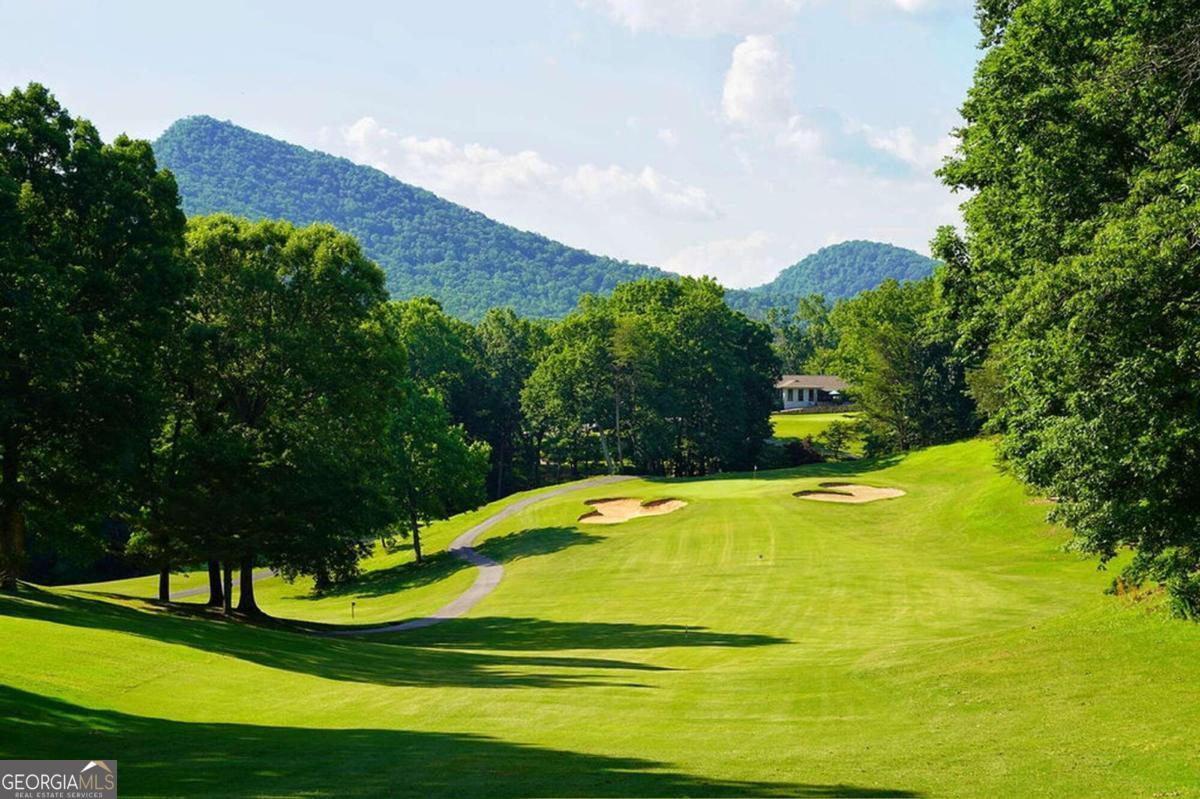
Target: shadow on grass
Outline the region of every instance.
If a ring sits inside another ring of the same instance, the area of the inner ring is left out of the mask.
[[[885,469],[895,466],[903,460],[904,455],[889,455],[878,457],[844,461],[817,463],[781,469],[760,470],[756,473],[750,472],[727,472],[695,477],[659,477],[653,476],[642,478],[649,482],[662,483],[695,482],[722,480],[783,480],[816,477],[839,476],[851,476]]]
[[[465,617],[446,623],[404,633],[404,642],[427,647],[532,651],[585,649],[642,649],[684,647],[710,647],[733,648],[760,647],[787,643],[787,639],[757,634],[716,632],[705,628],[671,624],[649,624],[598,622],[561,622],[530,618],[486,617]]]
[[[378,597],[437,583],[460,571],[475,568],[448,551],[440,551],[419,564],[408,562],[388,568],[366,572],[355,580],[329,588],[318,594],[297,594],[288,598],[318,600],[329,597],[346,596]],[[585,533],[566,527],[548,527],[521,530],[489,539],[474,548],[479,553],[501,563],[508,563],[528,557],[552,554],[574,546],[594,544],[603,540],[602,536]]]
[[[330,679],[393,686],[449,686],[478,688],[619,686],[646,687],[634,680],[639,673],[668,671],[662,667],[616,658],[531,654],[551,650],[710,646],[764,646],[784,641],[766,636],[726,634],[667,625],[651,625],[553,622],[531,619],[465,619],[408,634],[365,639],[339,639],[311,636],[278,624],[259,626],[225,620],[202,609],[175,605],[138,607],[100,600],[87,599],[26,586],[17,594],[0,594],[0,614],[83,628],[110,630],[241,659],[261,665]],[[521,653],[462,651],[470,648],[528,650]]]
[[[87,708],[10,687],[0,686],[0,758],[75,758],[100,755],[119,760],[121,796],[223,796],[227,797],[319,795],[346,797],[550,797],[692,796],[731,797],[819,797],[916,796],[906,791],[848,785],[815,785],[710,779],[671,770],[670,764],[635,757],[613,757],[512,743],[484,735],[375,729],[324,729],[224,723],[189,723]]]

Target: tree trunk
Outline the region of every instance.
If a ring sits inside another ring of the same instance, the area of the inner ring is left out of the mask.
[[[24,515],[18,507],[6,507],[0,514],[0,590],[16,590],[24,557]]]
[[[18,494],[19,454],[15,432],[10,430],[5,433],[0,459],[0,590],[16,590],[24,559],[24,535],[25,521]]]
[[[619,394],[614,391],[615,421],[615,426],[614,431],[617,454],[617,467],[614,473],[620,473],[623,469],[623,455],[621,439],[621,422]]]
[[[502,497],[503,481],[503,441],[500,441],[497,450],[497,463],[496,486],[496,493],[495,498],[498,499]]]
[[[170,565],[165,563],[160,566],[158,578],[158,598],[160,602],[170,602]]]
[[[422,555],[419,528],[419,523],[415,514],[410,514],[410,520],[411,530],[413,541],[413,547],[415,558],[415,562],[419,564],[422,563]]]
[[[208,570],[210,597],[207,603],[207,607],[219,607],[223,605],[224,601],[224,593],[222,585],[221,569],[220,562],[211,558],[208,562]]]
[[[223,600],[223,612],[227,615],[232,615],[232,571],[233,567],[231,562],[227,560],[224,563],[224,588],[222,600]]]
[[[239,600],[237,608],[239,612],[245,615],[254,616],[262,615],[261,611],[257,605],[254,590],[254,558],[250,556],[244,556],[241,562],[241,574],[239,588]]]

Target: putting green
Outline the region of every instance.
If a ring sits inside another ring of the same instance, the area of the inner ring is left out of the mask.
[[[329,639],[169,613],[95,591],[149,592],[152,579],[72,589],[28,590],[0,601],[0,758],[105,757],[120,760],[122,795],[533,796],[838,796],[849,795],[1060,796],[1200,796],[1200,764],[1193,733],[1200,697],[1186,688],[1200,680],[1200,628],[1101,592],[1109,577],[1061,547],[1065,536],[1045,523],[1043,508],[992,467],[992,445],[981,440],[926,450],[894,462],[821,465],[749,478],[627,482],[620,495],[686,501],[675,513],[604,527],[577,525],[587,500],[612,495],[613,488],[598,487],[536,503],[487,531],[477,549],[505,565],[505,580],[469,616],[425,629],[364,639]],[[469,569],[415,576],[400,554],[383,554],[354,593],[311,601],[295,586],[258,584],[270,612],[341,623],[351,594],[380,603],[380,617],[401,618],[434,609],[472,580]],[[902,489],[904,497],[860,505],[799,501],[793,494],[831,480]],[[488,509],[432,528],[425,539],[432,552],[485,515]]]

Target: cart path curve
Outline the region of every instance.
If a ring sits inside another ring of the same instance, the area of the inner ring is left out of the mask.
[[[465,531],[449,544],[448,551],[460,559],[478,568],[478,575],[470,588],[429,616],[383,626],[326,631],[325,635],[338,636],[365,635],[397,632],[428,627],[466,614],[499,585],[504,573],[503,565],[477,552],[471,545],[480,535],[498,523],[539,502],[571,492],[624,481],[636,478],[623,475],[607,475],[572,484],[514,502]]]

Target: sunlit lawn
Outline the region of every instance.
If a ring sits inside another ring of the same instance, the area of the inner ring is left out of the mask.
[[[28,590],[0,601],[0,758],[105,757],[119,760],[123,796],[816,796],[925,794],[947,796],[1200,796],[1200,759],[1194,733],[1200,702],[1200,626],[1168,620],[1152,608],[1102,594],[1110,577],[1061,547],[1065,536],[1044,521],[1045,509],[992,467],[992,446],[982,440],[921,451],[896,462],[820,465],[787,472],[689,481],[640,481],[553,498],[509,518],[485,534],[481,548],[505,564],[506,578],[468,617],[419,631],[359,639],[335,639],[219,621],[77,590]],[[470,582],[471,573],[438,560],[423,574],[396,554],[379,556],[359,588],[315,601],[299,586],[259,583],[271,613],[341,623],[353,596],[361,613],[388,620],[429,611]],[[576,525],[587,497],[684,498],[682,511],[611,526]],[[906,496],[865,505],[834,505],[797,499],[794,491],[846,478],[904,489]],[[458,518],[428,532],[433,553],[473,521]],[[153,580],[88,589],[150,592]]]

